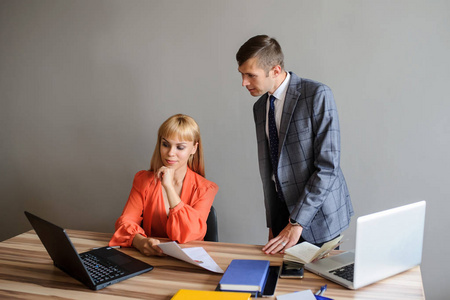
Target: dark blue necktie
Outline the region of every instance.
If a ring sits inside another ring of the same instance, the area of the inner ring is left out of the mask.
[[[275,118],[275,114],[274,101],[277,99],[272,95],[271,94],[270,98],[269,117],[268,115],[269,121],[268,125],[269,129],[269,134],[270,152],[273,170],[275,177],[277,177],[277,173],[278,155],[278,149],[279,141]]]
[[[270,96],[269,117],[268,115],[269,121],[269,133],[270,153],[273,170],[273,174],[274,174],[277,191],[278,196],[281,201],[285,201],[283,195],[281,191],[281,187],[279,182],[277,169],[278,163],[278,152],[279,140],[278,133],[276,125],[275,116],[275,110],[274,103],[276,99],[273,95]]]

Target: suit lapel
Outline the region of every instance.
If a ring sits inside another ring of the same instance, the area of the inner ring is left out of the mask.
[[[295,73],[290,72],[291,76],[290,82],[288,88],[286,95],[281,121],[279,135],[279,141],[280,139],[279,148],[279,154],[284,144],[287,132],[289,128],[289,124],[291,123],[291,118],[297,104],[298,99],[301,94],[300,91],[301,79],[294,74]]]
[[[258,100],[255,104],[255,110],[256,114],[255,116],[258,121],[265,124],[266,122],[266,106],[268,95],[267,93],[266,93],[258,99]]]
[[[268,142],[266,136],[265,130],[266,118],[266,111],[267,93],[260,97],[254,106],[254,114],[256,129],[258,149],[258,155],[260,162],[260,166],[261,174],[266,174],[266,170],[270,164],[270,158]],[[267,158],[269,161],[266,163]]]

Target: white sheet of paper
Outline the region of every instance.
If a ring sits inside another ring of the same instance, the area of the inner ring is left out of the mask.
[[[202,247],[198,247],[188,248],[183,249],[175,242],[168,242],[166,243],[162,243],[157,246],[162,249],[165,254],[184,261],[201,267],[210,271],[218,273],[224,273],[224,272],[209,255]]]
[[[303,290],[305,291],[301,291],[288,294],[282,295],[276,297],[277,300],[316,300],[315,296],[314,295],[311,290]]]

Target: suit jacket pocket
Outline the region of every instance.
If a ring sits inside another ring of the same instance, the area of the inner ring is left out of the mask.
[[[296,134],[300,135],[307,134],[310,132],[310,119],[304,119],[296,121],[293,123],[295,130]],[[293,131],[292,133],[294,133]]]
[[[291,127],[286,137],[286,140],[288,144],[290,144],[305,140],[310,139],[311,132],[310,127],[309,120],[305,120],[303,121],[298,121],[291,125]]]

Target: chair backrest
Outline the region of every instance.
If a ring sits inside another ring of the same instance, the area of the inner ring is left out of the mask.
[[[214,207],[212,205],[208,216],[207,223],[207,231],[205,236],[204,239],[206,241],[218,242],[218,230],[217,217],[217,213]]]

